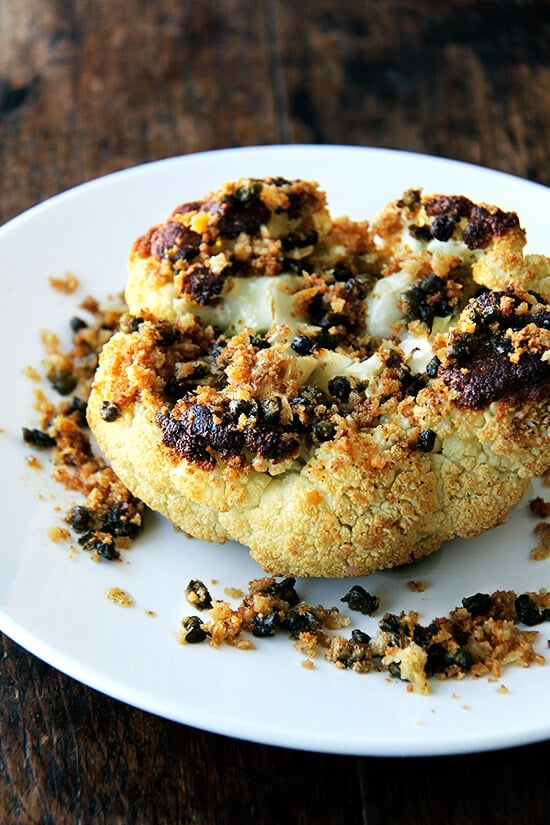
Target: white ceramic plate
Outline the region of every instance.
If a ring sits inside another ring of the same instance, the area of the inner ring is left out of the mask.
[[[64,193],[20,216],[0,230],[1,324],[3,339],[0,452],[2,515],[0,534],[0,626],[9,636],[49,663],[85,683],[140,708],[208,730],[255,741],[312,750],[371,755],[445,754],[494,748],[540,740],[550,735],[550,667],[505,670],[500,681],[435,681],[429,698],[407,693],[405,684],[380,674],[360,675],[335,668],[320,658],[311,672],[301,667],[302,657],[284,636],[257,640],[256,651],[178,645],[172,635],[182,616],[190,612],[183,593],[189,578],[220,581],[211,588],[214,597],[224,598],[224,586],[246,589],[247,581],[262,574],[243,547],[229,543],[222,547],[184,538],[160,518],[151,517],[147,529],[121,563],[93,563],[84,551],[69,559],[66,545],[53,544],[46,535],[69,499],[51,479],[46,456],[39,455],[45,470],[30,469],[24,458],[32,452],[20,439],[21,425],[33,426],[33,383],[21,372],[26,365],[39,365],[43,353],[39,333],[45,327],[64,335],[77,304],[86,293],[99,298],[122,291],[125,281],[125,261],[131,242],[152,224],[165,218],[176,204],[196,198],[238,176],[276,175],[318,180],[327,192],[332,213],[366,218],[410,187],[422,186],[428,192],[460,193],[518,211],[533,251],[550,252],[546,217],[550,211],[550,191],[511,176],[446,160],[386,150],[338,147],[278,146],[205,153],[163,161],[112,175]],[[381,612],[418,609],[422,622],[447,613],[465,596],[481,590],[550,588],[550,561],[529,561],[536,521],[525,505],[512,513],[505,525],[472,542],[456,540],[414,567],[377,574],[368,579],[367,588],[381,597]],[[299,593],[312,604],[336,605],[355,580],[310,580],[298,581]],[[68,297],[52,290],[47,279],[69,271],[78,274],[80,292]],[[125,609],[106,600],[104,591],[116,585],[135,597],[136,607]],[[412,593],[405,584],[412,577],[430,585],[423,593]],[[354,625],[373,630],[378,620],[354,614]],[[540,626],[539,652],[547,651],[550,624]],[[496,692],[503,683],[510,693]]]

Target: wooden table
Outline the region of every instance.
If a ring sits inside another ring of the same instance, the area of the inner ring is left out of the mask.
[[[283,143],[340,143],[394,147],[470,161],[550,185],[550,4],[529,1],[429,3],[424,0],[387,0],[377,3],[325,0],[155,0],[0,0],[0,222],[71,186],[109,172],[162,157],[222,147]],[[297,752],[235,741],[160,719],[119,703],[71,680],[4,638],[0,670],[0,823],[286,823],[468,825],[528,825],[549,822],[550,787],[546,769],[550,743],[473,756],[417,759],[353,758]]]

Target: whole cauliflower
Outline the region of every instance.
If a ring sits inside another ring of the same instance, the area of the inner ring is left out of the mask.
[[[535,477],[550,466],[550,306],[550,261],[542,256],[524,256],[525,234],[516,215],[457,196],[427,196],[410,189],[369,224],[331,217],[317,184],[273,178],[229,183],[203,200],[178,207],[165,223],[151,229],[132,246],[127,294],[129,313],[103,351],[87,411],[91,427],[118,475],[133,493],[191,535],[220,542],[230,537],[249,546],[252,556],[272,575],[333,576],[361,575],[423,557],[454,536],[473,537],[501,523]]]

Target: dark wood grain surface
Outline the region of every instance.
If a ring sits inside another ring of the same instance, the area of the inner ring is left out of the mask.
[[[435,154],[498,168],[550,186],[550,4],[543,2],[386,0],[378,3],[339,0],[157,0],[0,0],[0,222],[71,186],[115,170],[167,156],[231,146],[293,142],[340,143],[392,147]],[[104,696],[55,671],[4,637],[0,665],[0,823],[261,823],[319,823],[427,825],[532,825],[549,822],[550,786],[547,780],[549,742],[496,753],[425,759],[354,758],[304,753],[240,742],[159,719]]]

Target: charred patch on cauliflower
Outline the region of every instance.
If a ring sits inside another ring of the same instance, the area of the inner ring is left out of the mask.
[[[246,413],[240,413],[248,423],[241,427],[229,411],[226,405],[220,405],[215,412],[206,404],[182,403],[174,414],[168,413],[159,418],[163,444],[173,450],[180,456],[194,462],[203,467],[214,467],[218,459],[237,466],[243,465],[245,450],[273,461],[282,461],[297,454],[299,447],[297,439],[287,432],[267,426],[255,418],[247,420]]]
[[[462,232],[463,241],[469,249],[482,249],[487,247],[493,238],[503,236],[512,229],[520,228],[517,213],[505,212],[498,208],[488,208],[484,206],[475,204],[465,196],[448,196],[440,195],[429,199],[425,203],[426,214],[433,219],[430,228],[430,233],[433,238],[444,242],[449,240],[453,235],[457,226],[461,221],[465,220]]]
[[[449,338],[445,363],[439,372],[446,384],[458,394],[457,406],[480,410],[495,401],[502,401],[511,407],[550,396],[550,364],[545,357],[550,345],[550,311],[539,303],[534,296],[509,289],[502,292],[486,292],[471,300],[462,315],[459,327]]]

